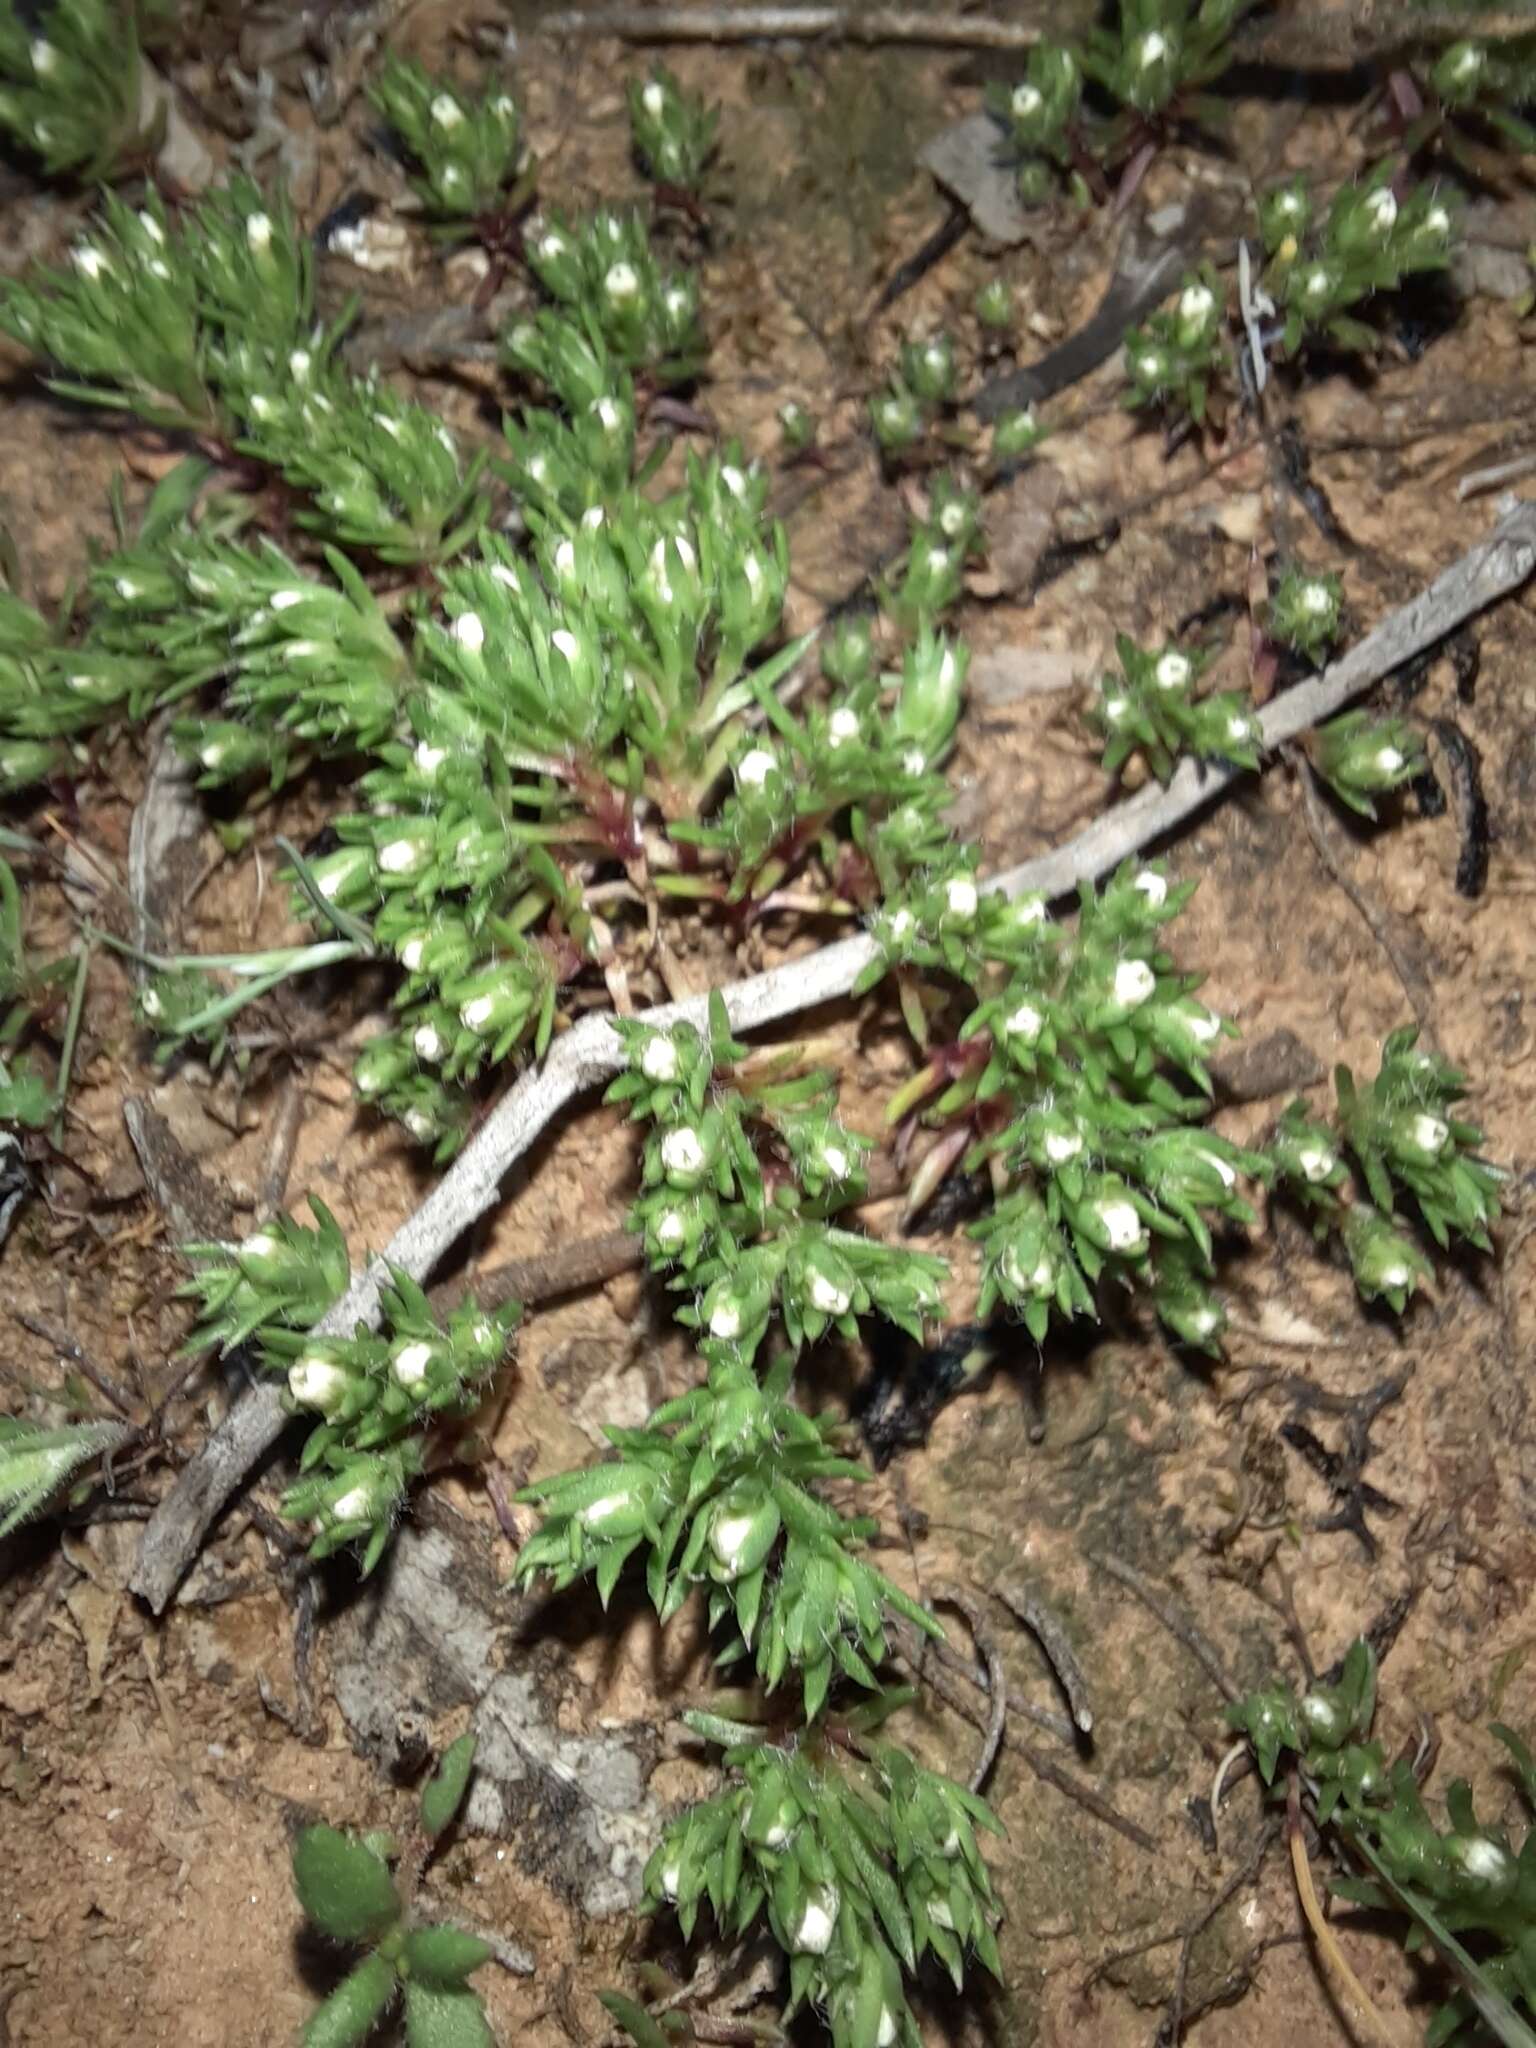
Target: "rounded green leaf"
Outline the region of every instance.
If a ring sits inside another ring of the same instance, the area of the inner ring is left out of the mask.
[[[370,1956],[343,1981],[307,2023],[301,2039],[301,2048],[353,2048],[370,2034],[395,1995],[397,1981],[394,1969],[379,1956]]]
[[[292,1858],[295,1890],[307,1917],[326,1934],[345,1942],[375,1942],[399,1919],[400,1905],[388,1867],[373,1851],[356,1838],[323,1824],[303,1829],[295,1839]]]
[[[496,2048],[495,2039],[476,1994],[470,1990],[445,1991],[414,1983],[405,1988],[406,2038],[410,2048]]]
[[[491,1958],[492,1950],[487,1942],[452,1925],[442,1924],[416,1928],[405,1939],[402,1960],[405,1973],[439,1987],[460,1989],[472,1972]]]

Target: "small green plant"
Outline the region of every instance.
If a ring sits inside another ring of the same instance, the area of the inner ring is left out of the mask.
[[[1274,344],[1283,357],[1293,358],[1306,346],[1326,341],[1351,353],[1373,354],[1380,345],[1379,331],[1361,314],[1376,295],[1394,290],[1409,276],[1447,266],[1457,223],[1451,194],[1427,182],[1404,189],[1397,164],[1387,160],[1361,181],[1343,184],[1320,219],[1305,181],[1296,179],[1267,191],[1259,203],[1260,228],[1268,261],[1263,278],[1265,289],[1278,303],[1283,318]]]
[[[1422,739],[1406,719],[1380,718],[1359,710],[1343,714],[1312,734],[1306,750],[1316,769],[1340,801],[1361,816],[1376,819],[1375,796],[1404,787],[1416,779],[1427,766]]]
[[[658,64],[644,80],[632,80],[627,87],[634,153],[644,173],[660,186],[689,196],[697,193],[717,146],[719,110],[708,106],[700,96],[688,93],[670,71]]]
[[[1042,40],[1030,53],[1024,78],[1010,87],[998,81],[987,88],[985,104],[1004,132],[1009,150],[1017,161],[1020,197],[1030,205],[1044,202],[1057,180],[1064,179],[1077,202],[1086,204],[1099,178],[1097,166],[1090,157],[1080,117],[1084,73],[1078,52],[1068,46]]]
[[[1410,1952],[1430,1953],[1461,1981],[1427,2026],[1426,2048],[1440,2048],[1469,2034],[1479,2020],[1500,2040],[1520,2048],[1531,2039],[1517,2011],[1536,2016],[1536,1831],[1528,1828],[1517,1846],[1503,1826],[1478,1821],[1470,1786],[1458,1779],[1446,1791],[1447,1827],[1434,1821],[1410,1761],[1388,1762],[1380,1741],[1371,1738],[1377,1695],[1376,1661],[1369,1644],[1362,1638],[1351,1647],[1337,1684],[1317,1684],[1300,1696],[1278,1681],[1229,1707],[1228,1723],[1249,1740],[1263,1785],[1281,1793],[1291,1786],[1349,1867],[1364,1873],[1333,1876],[1328,1889],[1341,1900],[1406,1921],[1405,1944]],[[1536,1759],[1515,1731],[1497,1724],[1491,1732],[1506,1746],[1527,1807],[1536,1812]]]
[[[1399,146],[1414,160],[1446,159],[1475,185],[1498,183],[1507,151],[1527,158],[1536,152],[1536,127],[1519,111],[1536,101],[1536,45],[1529,36],[1514,36],[1498,42],[1466,37],[1452,42],[1431,57],[1393,71],[1384,93],[1388,123]]]
[[[181,1291],[199,1302],[201,1318],[187,1345],[193,1351],[217,1344],[225,1352],[255,1339],[266,1366],[285,1376],[290,1407],[313,1422],[300,1456],[301,1479],[283,1496],[283,1514],[311,1524],[313,1557],[358,1544],[365,1577],[383,1555],[412,1482],[422,1473],[436,1431],[473,1416],[521,1318],[516,1302],[488,1312],[467,1301],[442,1325],[417,1284],[396,1270],[382,1300],[382,1332],[361,1328],[351,1338],[317,1338],[308,1333],[351,1282],[351,1265],[342,1233],[325,1205],[312,1196],[313,1229],[281,1216],[238,1245],[190,1244],[183,1249],[197,1271]]]
[[[1270,640],[1319,667],[1340,633],[1343,595],[1341,578],[1335,574],[1313,573],[1293,564],[1285,569],[1269,605],[1265,629]]]
[[[1116,641],[1121,673],[1107,673],[1101,680],[1101,700],[1091,715],[1105,739],[1104,769],[1113,776],[1139,750],[1157,779],[1166,782],[1182,753],[1255,768],[1263,733],[1249,699],[1238,691],[1225,691],[1198,698],[1194,689],[1212,654],[1173,646],[1146,651],[1122,633]]]
[[[518,1578],[549,1574],[558,1588],[590,1574],[605,1605],[631,1557],[644,1557],[647,1590],[663,1622],[701,1590],[724,1664],[752,1661],[763,1693],[736,1718],[693,1716],[695,1731],[723,1745],[735,1785],[675,1821],[646,1871],[651,1900],[672,1905],[689,1935],[706,1900],[722,1931],[739,1935],[761,1915],[789,1961],[792,2006],[811,1999],[826,2012],[838,2048],[919,2041],[901,1979],[932,1948],[960,1982],[967,1947],[995,1969],[995,1901],[974,1843],[973,1824],[991,1825],[983,1804],[870,1733],[906,1696],[885,1693],[879,1676],[893,1613],[927,1634],[939,1632],[926,1611],[859,1554],[876,1525],[841,1513],[822,1496],[826,1484],[867,1478],[843,1447],[843,1424],[805,1411],[793,1393],[816,1344],[878,1315],[915,1334],[939,1309],[940,1262],[873,1241],[833,1220],[862,1192],[864,1143],[838,1122],[828,1075],[751,1079],[717,1002],[708,1033],[622,1024],[629,1062],[609,1094],[648,1127],[640,1198],[632,1218],[652,1261],[684,1296],[677,1319],[694,1330],[706,1377],[635,1429],[609,1429],[614,1458],[526,1489],[544,1519],[519,1556]],[[761,1374],[756,1363],[776,1324],[787,1344]],[[801,1698],[776,1709],[772,1697],[789,1680]],[[850,1706],[833,1698],[848,1687],[868,1697]]]
[[[1432,1276],[1429,1262],[1396,1220],[1399,1198],[1409,1197],[1435,1244],[1444,1249],[1457,1237],[1484,1251],[1490,1248],[1488,1231],[1499,1215],[1500,1172],[1476,1156],[1484,1134],[1454,1114],[1467,1089],[1466,1077],[1438,1055],[1418,1047],[1416,1030],[1405,1027],[1384,1040],[1377,1077],[1361,1086],[1343,1064],[1334,1071],[1338,1111],[1332,1125],[1315,1119],[1304,1102],[1292,1102],[1281,1119],[1272,1148],[1278,1181],[1311,1217],[1318,1237],[1338,1232],[1363,1298],[1385,1300],[1400,1314],[1411,1294]],[[1357,1175],[1368,1201],[1355,1194],[1350,1183]]]
[[[420,1799],[418,1825],[403,1855],[388,1835],[356,1836],[323,1824],[302,1828],[293,1842],[292,1866],[295,1894],[309,1924],[330,1942],[365,1953],[304,2027],[299,2048],[360,2048],[396,2006],[402,2007],[408,2048],[494,2048],[494,2036],[469,1978],[493,1956],[489,1943],[451,1923],[424,1921],[415,1913],[413,1894],[423,1868],[461,1806],[472,1773],[475,1738],[467,1734],[446,1751]]]
[[[71,173],[86,182],[112,177],[146,156],[156,146],[157,136],[144,126],[141,108],[144,40],[166,25],[174,10],[165,0],[56,0],[41,8],[0,0],[0,133],[37,158],[48,174]]]
[[[1204,422],[1212,388],[1230,362],[1223,295],[1212,266],[1206,264],[1185,278],[1173,311],[1157,311],[1144,325],[1129,330],[1125,343],[1125,360],[1129,382],[1126,403],[1133,408],[1152,404],[1186,413],[1198,426]]]
[[[418,62],[390,55],[368,88],[369,99],[398,139],[408,159],[411,188],[426,219],[444,238],[457,239],[473,232],[475,223],[516,206],[514,192],[522,167],[523,149],[517,104],[503,86],[492,80],[477,97],[463,93],[448,80],[427,72]]]

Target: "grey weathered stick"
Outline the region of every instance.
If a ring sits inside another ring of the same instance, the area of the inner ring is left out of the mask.
[[[933,46],[1021,51],[1031,48],[1042,38],[1040,28],[972,15],[949,16],[894,9],[865,10],[836,6],[733,6],[723,7],[619,7],[571,10],[544,18],[538,28],[550,35],[607,36],[649,42],[693,41],[738,42],[759,39],[818,37],[864,44],[912,43]]]
[[[995,1588],[998,1598],[1036,1637],[1067,1698],[1076,1728],[1083,1734],[1091,1733],[1094,1723],[1087,1681],[1061,1622],[1043,1602],[1026,1587],[1016,1583],[999,1583]]]
[[[570,1101],[610,1078],[622,1064],[621,1044],[605,1016],[590,1016],[555,1041],[547,1057],[510,1090],[429,1197],[392,1237],[383,1257],[421,1280],[459,1237],[496,1203],[504,1175]],[[1262,720],[1265,745],[1272,750],[1329,716],[1408,659],[1528,580],[1536,567],[1536,502],[1509,507],[1491,534],[1445,571],[1423,594],[1391,614],[1336,664],[1267,707]],[[147,1526],[131,1586],[157,1612],[163,1611],[222,1506],[279,1435],[286,1419],[276,1387],[263,1385],[241,1400],[183,1472]],[[993,878],[990,886],[1011,895],[1035,892],[1054,899],[1103,873],[1207,806],[1240,779],[1242,772],[1186,760],[1164,788],[1154,784],[1112,809],[1073,840]],[[877,950],[871,937],[860,934],[720,990],[733,1030],[750,1031],[845,996]],[[317,1327],[317,1334],[348,1335],[359,1320],[374,1321],[386,1269],[376,1259]],[[649,1024],[706,1023],[706,997],[643,1012]]]

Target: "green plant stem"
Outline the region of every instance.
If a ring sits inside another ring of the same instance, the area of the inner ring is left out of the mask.
[[[91,944],[83,942],[78,958],[65,1025],[59,1073],[55,1091],[56,1108],[53,1135],[54,1145],[63,1145],[66,1099],[78,1038],[92,953]]]

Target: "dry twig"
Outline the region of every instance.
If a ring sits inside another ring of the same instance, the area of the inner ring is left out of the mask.
[[[1215,1649],[1191,1618],[1174,1603],[1163,1590],[1125,1561],[1111,1554],[1102,1553],[1089,1560],[1125,1585],[1172,1634],[1187,1647],[1228,1701],[1233,1702],[1239,1698],[1238,1690],[1227,1674]]]
[[[893,9],[865,10],[839,6],[727,6],[721,7],[615,7],[568,11],[547,17],[539,26],[550,35],[603,36],[646,42],[697,41],[724,43],[762,39],[819,38],[870,45],[905,43],[936,47],[1024,51],[1039,43],[1042,30],[1032,25],[999,21],[980,15],[944,15]]]
[[[542,1064],[527,1071],[497,1105],[460,1157],[387,1245],[384,1259],[420,1280],[498,1199],[504,1175],[569,1103],[611,1077],[623,1065],[623,1048],[607,1017],[593,1014],[558,1038]],[[1492,533],[1448,568],[1419,596],[1393,612],[1331,668],[1272,703],[1262,715],[1264,745],[1272,751],[1337,711],[1416,653],[1525,583],[1536,569],[1536,503],[1509,507]],[[268,1384],[244,1398],[183,1472],[148,1526],[131,1584],[156,1612],[161,1613],[225,1502],[280,1434],[287,1420],[277,1388]],[[1163,788],[1155,783],[1113,808],[1071,841],[993,878],[990,886],[1012,896],[1032,892],[1056,899],[1171,831],[1244,779],[1244,772],[1188,759]],[[873,937],[862,933],[720,989],[733,1032],[745,1033],[845,996],[878,951]],[[316,1328],[316,1336],[350,1334],[359,1321],[374,1321],[388,1267],[375,1259]],[[708,998],[698,997],[642,1013],[650,1025],[707,1024]]]

